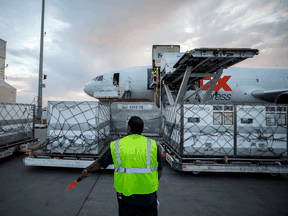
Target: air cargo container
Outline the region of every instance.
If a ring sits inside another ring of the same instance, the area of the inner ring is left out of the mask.
[[[35,108],[32,104],[9,103],[0,103],[0,158],[6,157],[13,154],[14,151],[18,150],[25,151],[31,146],[38,142],[38,138],[35,138],[34,127],[34,120],[33,122],[34,116]]]
[[[287,158],[287,107],[270,104],[256,105],[246,105],[208,104],[179,104],[172,106],[166,106],[164,110],[165,115],[164,136],[165,144],[161,145],[162,151],[166,153],[166,159],[174,169],[183,171],[204,172],[257,172],[280,173],[288,173]]]
[[[111,124],[110,119],[110,105],[105,104],[94,101],[87,101],[83,102],[73,101],[48,101],[47,122],[47,139],[42,148],[31,153],[29,157],[24,159],[25,165],[40,166],[79,167],[85,167],[89,165],[109,148],[110,139],[112,138],[110,135],[110,128]]]

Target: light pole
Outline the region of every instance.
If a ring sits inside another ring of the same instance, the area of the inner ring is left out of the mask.
[[[44,14],[45,4],[45,0],[42,0],[42,11],[41,28],[40,46],[40,52],[39,69],[39,77],[38,94],[38,104],[37,115],[38,119],[41,119],[42,113],[42,89],[45,85],[42,82],[43,64],[43,49],[44,43],[43,45],[44,35]]]

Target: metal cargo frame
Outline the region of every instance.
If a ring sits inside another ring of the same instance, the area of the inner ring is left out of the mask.
[[[25,151],[32,146],[36,145],[38,143],[38,139],[35,136],[35,106],[30,104],[10,103],[4,103],[0,102],[0,158],[2,158],[13,154],[13,152],[18,150]]]
[[[258,105],[236,104],[230,105],[233,109],[233,124],[230,124],[229,127],[223,130],[223,125],[214,126],[213,136],[214,136],[215,143],[202,143],[202,152],[196,149],[190,156],[185,149],[185,144],[190,138],[194,139],[198,135],[210,138],[212,137],[207,132],[211,127],[209,120],[207,123],[207,127],[195,129],[196,125],[206,120],[212,116],[196,116],[197,112],[190,113],[189,117],[187,116],[188,106],[202,108],[210,105],[188,104],[167,105],[163,111],[165,120],[164,123],[164,141],[160,146],[162,151],[172,168],[181,171],[190,171],[195,173],[204,172],[252,172],[275,173],[288,173],[288,162],[287,157],[288,143],[287,139],[288,133],[287,125],[288,119],[288,107],[278,106],[271,104]],[[231,149],[229,153],[222,149],[222,154],[213,148],[221,143],[214,135],[218,133],[218,136],[225,136],[229,135],[231,139],[224,142],[230,144]],[[257,111],[257,107],[266,107],[261,112],[263,117],[253,116],[255,113],[242,114],[239,110],[246,106],[251,107]],[[245,138],[245,133],[249,137],[251,146],[249,152],[254,148],[254,154],[239,154],[240,149],[239,145],[244,151],[248,142]],[[243,126],[243,120],[248,119],[253,118],[259,128]],[[271,123],[271,118],[274,119],[271,113],[274,109],[274,118],[277,122]],[[286,118],[281,118],[275,119],[275,116],[281,116]],[[275,125],[266,126],[267,122]],[[258,135],[252,131],[259,131]],[[213,107],[222,106],[213,104]],[[220,129],[217,133],[217,129],[222,128],[222,134]],[[173,118],[177,120],[171,122]],[[275,132],[271,135],[271,130]],[[198,142],[193,142],[194,146]],[[264,123],[263,116],[266,118]],[[194,125],[194,130],[192,126],[187,125]],[[229,105],[225,104],[224,107]]]
[[[85,167],[105,153],[108,148],[111,141],[117,139],[119,135],[111,118],[111,108],[110,104],[91,101],[80,102],[76,101],[48,101],[49,106],[47,124],[47,138],[41,149],[32,150],[30,157],[24,158],[24,164],[30,166],[44,166],[67,167],[76,168]]]

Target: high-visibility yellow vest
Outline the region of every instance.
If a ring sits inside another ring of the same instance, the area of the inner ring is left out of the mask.
[[[118,140],[111,142],[110,147],[113,160],[114,164],[114,187],[118,193],[123,193],[126,197],[134,194],[147,194],[155,192],[159,187],[158,174],[157,169],[158,165],[157,158],[157,146],[155,141],[140,135],[134,134]]]

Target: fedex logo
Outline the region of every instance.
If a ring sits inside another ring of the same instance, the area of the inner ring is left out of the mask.
[[[227,83],[228,81],[231,77],[232,76],[224,76],[223,78],[219,78],[218,82],[214,89],[214,91],[219,91],[222,87],[224,90],[225,91],[232,91],[232,90]],[[207,77],[203,79],[200,82],[200,89],[204,84],[203,85],[204,81],[205,80],[211,80],[211,77]],[[203,89],[204,91],[208,90],[209,85],[207,86]]]

